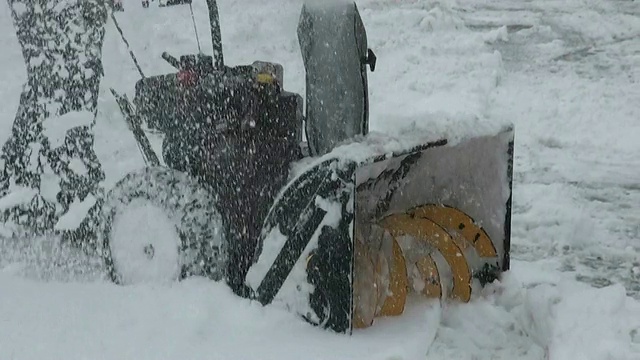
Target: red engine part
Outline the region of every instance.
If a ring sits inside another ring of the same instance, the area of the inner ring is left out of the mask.
[[[198,79],[198,75],[195,71],[191,70],[180,70],[177,74],[178,83],[182,86],[190,87],[195,85],[197,83]]]

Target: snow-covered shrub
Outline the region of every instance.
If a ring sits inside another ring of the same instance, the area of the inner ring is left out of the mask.
[[[11,135],[2,148],[0,160],[0,219],[11,232],[26,231],[32,234],[41,234],[54,230],[60,217],[68,213],[71,204],[81,202],[89,198],[101,198],[99,183],[105,175],[93,149],[93,128],[102,72],[101,55],[107,11],[104,0],[8,0],[27,69],[27,81],[24,85]],[[1,201],[21,188],[26,195],[12,201]]]

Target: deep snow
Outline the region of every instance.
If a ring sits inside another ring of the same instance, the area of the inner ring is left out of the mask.
[[[371,130],[389,134],[410,126],[426,131],[434,120],[439,129],[455,128],[456,120],[513,121],[516,125],[512,271],[466,305],[419,302],[400,318],[386,320],[349,338],[319,331],[279,308],[265,307],[234,297],[224,286],[196,278],[177,284],[119,287],[104,280],[103,269],[96,260],[56,246],[56,239],[35,239],[29,245],[0,238],[0,358],[21,360],[60,359],[408,359],[547,359],[640,360],[640,141],[640,4],[622,0],[506,1],[362,0],[357,3],[379,61],[377,70],[370,75]],[[249,63],[260,58],[285,65],[285,89],[304,94],[304,73],[295,33],[300,9],[300,0],[219,0],[225,55],[228,64]],[[96,129],[96,151],[108,176],[103,185],[109,188],[124,174],[144,164],[108,90],[110,86],[131,94],[138,75],[112,23],[108,25],[104,51],[105,74]],[[117,16],[146,75],[172,70],[159,56],[165,49],[176,55],[197,50],[188,7],[142,9],[138,1],[130,1]],[[0,2],[0,74],[4,104],[0,111],[0,141],[8,138],[24,76],[24,66],[6,2]],[[202,49],[210,49],[203,5],[197,0],[194,5]]]

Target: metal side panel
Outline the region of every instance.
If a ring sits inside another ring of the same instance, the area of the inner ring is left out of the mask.
[[[246,277],[246,284],[253,290],[255,298],[263,304],[278,303],[298,314],[311,323],[341,333],[350,332],[351,328],[353,241],[353,209],[355,189],[354,175],[355,163],[342,161],[338,159],[329,159],[313,167],[291,182],[276,200],[266,218],[254,261]]]

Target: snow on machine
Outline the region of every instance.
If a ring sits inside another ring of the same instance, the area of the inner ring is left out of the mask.
[[[166,53],[161,56],[177,69],[175,73],[139,79],[133,102],[112,90],[149,166],[127,175],[108,193],[102,207],[98,240],[112,280],[122,285],[145,281],[173,281],[196,275],[226,282],[236,294],[265,304],[279,303],[313,324],[342,333],[372,325],[377,317],[402,314],[411,292],[444,300],[469,301],[474,290],[499,277],[509,266],[513,131],[511,127],[451,139],[419,134],[403,137],[369,133],[367,67],[374,71],[377,58],[368,47],[365,29],[355,3],[304,4],[297,33],[306,71],[306,97],[283,90],[283,67],[266,61],[232,67],[224,65],[217,3],[207,0],[214,56],[199,54],[174,57]],[[164,133],[161,159],[153,150],[142,126]],[[150,216],[154,221],[151,229],[144,223]]]

